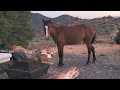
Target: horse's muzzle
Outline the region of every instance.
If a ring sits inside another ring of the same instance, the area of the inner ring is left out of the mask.
[[[51,39],[50,38],[49,36],[44,38],[47,40]]]

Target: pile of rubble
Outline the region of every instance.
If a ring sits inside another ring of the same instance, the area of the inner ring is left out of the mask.
[[[52,60],[53,54],[46,50],[37,50],[35,54],[37,54],[35,56],[37,57],[38,61],[43,62],[41,63],[46,63],[53,64],[53,58]]]
[[[53,64],[53,60],[52,60],[52,57],[53,55],[48,50],[37,50],[35,52],[32,52],[31,50],[29,50],[22,47],[22,46],[17,46],[17,45],[15,45],[12,47],[11,51],[13,53],[14,52],[15,53],[16,52],[17,53],[19,51],[25,53],[26,56],[26,55],[28,60],[35,60],[41,62],[41,63],[49,63],[49,64]],[[22,55],[22,54],[21,54]],[[18,57],[18,56],[17,57]],[[22,56],[21,57],[22,57]]]

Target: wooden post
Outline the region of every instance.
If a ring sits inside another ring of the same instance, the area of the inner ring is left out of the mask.
[[[80,73],[78,69],[77,68],[72,66],[73,67],[71,67],[60,73],[52,76],[46,79],[76,79],[76,78],[79,74]]]

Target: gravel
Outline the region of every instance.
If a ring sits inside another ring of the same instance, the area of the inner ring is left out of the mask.
[[[91,59],[89,64],[88,65],[84,64],[86,63],[86,58],[81,56],[75,55],[71,54],[73,55],[68,54],[70,55],[66,55],[65,53],[64,59],[64,63],[65,65],[61,67],[60,67],[56,64],[58,64],[58,58],[54,63],[54,64],[50,66],[48,73],[46,76],[47,77],[51,76],[52,75],[56,74],[72,66],[73,66],[77,67],[80,71],[80,73],[78,77],[76,78],[79,79],[120,79],[120,56],[115,57],[109,56],[98,56],[95,64],[94,62],[93,64],[92,59]]]
[[[79,51],[81,46],[79,47],[72,46],[74,47],[67,46],[64,51],[64,63],[65,65],[61,67],[60,67],[56,64],[58,64],[58,56],[56,47],[51,48],[51,50],[49,47],[49,50],[55,54],[53,60],[54,58],[54,64],[51,65],[49,69],[48,74],[45,76],[48,77],[55,74],[59,73],[66,69],[72,67],[70,66],[74,66],[77,67],[80,71],[80,73],[78,77],[76,78],[79,79],[120,79],[120,53],[116,53],[118,54],[116,55],[112,53],[113,49],[113,48],[117,48],[113,50],[118,50],[120,46],[116,47],[113,45],[112,47],[111,45],[109,46],[112,48],[106,49],[105,50],[107,52],[102,55],[102,51],[103,53],[104,51],[103,49],[101,52],[101,48],[106,48],[107,45],[101,45],[99,46],[94,46],[97,47],[96,54],[96,59],[97,57],[96,63],[93,63],[92,60],[92,56],[91,54],[90,62],[87,66],[86,64],[87,60],[87,54],[86,52],[80,53],[80,51]],[[83,51],[86,51],[86,49],[85,47]],[[106,47],[103,47],[104,46]],[[110,50],[111,49],[111,52]],[[108,53],[107,51],[108,50]]]

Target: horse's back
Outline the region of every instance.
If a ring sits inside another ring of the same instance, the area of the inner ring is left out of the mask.
[[[79,35],[79,36],[84,34],[84,36],[88,35],[89,34],[92,36],[94,36],[95,32],[95,30],[92,26],[85,24],[81,24],[79,25],[71,26],[67,26],[64,30],[64,32],[69,33],[72,35],[73,34],[77,35],[75,36]]]
[[[55,27],[57,34],[56,32],[57,36],[57,39],[58,41],[68,45],[71,45],[81,43],[81,41],[86,40],[91,42],[94,36],[94,32],[95,33],[93,28],[90,26],[85,24],[81,24],[81,25],[67,26],[64,25],[56,26],[56,29]]]

